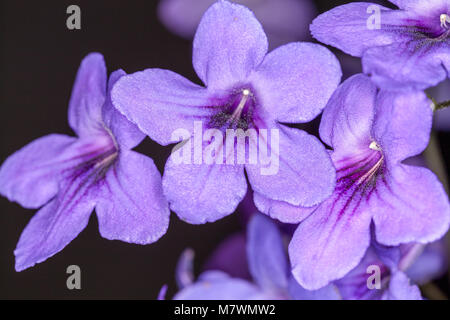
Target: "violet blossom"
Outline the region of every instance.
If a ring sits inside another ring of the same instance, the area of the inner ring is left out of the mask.
[[[308,289],[317,289],[342,276],[358,265],[370,244],[370,225],[374,223],[376,240],[383,245],[392,246],[410,242],[428,243],[442,237],[449,228],[450,212],[448,197],[436,176],[429,169],[403,164],[404,160],[422,152],[428,143],[432,120],[431,102],[423,92],[396,93],[384,91],[377,92],[375,85],[365,75],[356,75],[345,81],[334,93],[323,113],[319,131],[323,141],[333,148],[331,156],[337,171],[337,184],[333,195],[318,206],[306,208],[293,206],[284,202],[270,200],[255,192],[255,202],[260,211],[284,222],[300,223],[290,243],[289,252],[294,274],[300,285]]]
[[[275,48],[279,46],[293,41],[306,40],[310,38],[308,27],[316,14],[316,10],[314,4],[311,0],[238,0],[233,2],[246,6],[253,11],[256,17],[261,23],[268,37],[270,47]],[[217,0],[161,0],[158,6],[158,16],[162,23],[172,32],[184,38],[192,39],[203,14]]]
[[[416,89],[425,89],[433,86],[446,79],[450,73],[450,0],[390,0],[400,8],[396,10],[389,9],[379,5],[367,3],[349,3],[335,8],[318,16],[311,25],[311,30],[314,37],[320,41],[338,48],[349,54],[362,58],[364,72],[371,75],[376,84],[384,89],[396,90],[409,88]]]
[[[193,44],[193,67],[206,87],[195,84],[170,70],[149,69],[122,77],[112,89],[112,99],[114,106],[161,146],[179,142],[166,164],[163,179],[163,188],[171,208],[182,220],[196,224],[215,221],[233,212],[246,193],[247,185],[244,168],[253,189],[268,198],[287,202],[293,205],[311,206],[320,203],[332,193],[335,180],[335,172],[326,150],[317,138],[303,131],[285,126],[279,123],[309,122],[320,113],[340,80],[341,72],[337,60],[329,50],[317,44],[305,43],[290,43],[267,53],[268,48],[266,35],[251,11],[242,6],[222,0],[210,7],[201,20]],[[239,160],[241,155],[253,146],[258,146],[259,157],[256,163]],[[222,133],[230,132],[237,134],[225,145]],[[188,163],[177,161],[181,149],[184,159],[187,152]],[[270,163],[262,162],[264,151],[270,153]],[[259,141],[250,134],[246,136],[252,130],[260,134]],[[265,173],[275,162],[275,172]],[[187,134],[183,136],[175,135],[181,128]],[[270,145],[263,149],[260,143],[270,141]],[[271,138],[263,135],[263,131],[270,132]],[[202,132],[214,134],[202,138]],[[228,151],[228,146],[233,151],[237,149],[238,155]],[[242,137],[245,145],[238,145]]]
[[[11,201],[15,201],[27,208],[40,208],[23,231],[15,251],[17,271],[21,271],[45,260],[60,251],[76,237],[86,226],[94,207],[97,214],[100,232],[103,238],[141,244],[147,244],[158,240],[167,230],[169,218],[168,204],[162,193],[161,177],[152,159],[131,150],[142,141],[145,135],[141,132],[112,106],[109,95],[110,88],[126,72],[119,70],[112,73],[107,84],[107,72],[103,57],[97,53],[91,53],[83,61],[78,71],[69,105],[68,120],[77,137],[55,134],[44,136],[30,143],[9,157],[0,168],[0,193]]]

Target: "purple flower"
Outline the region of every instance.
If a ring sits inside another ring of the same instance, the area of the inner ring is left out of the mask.
[[[116,81],[126,73],[121,70],[112,73],[107,87],[107,74],[103,56],[93,52],[84,59],[78,72],[69,106],[69,124],[78,137],[76,138],[58,134],[53,134],[39,138],[21,149],[8,158],[0,169],[0,193],[27,208],[41,208],[33,217],[23,232],[15,251],[17,271],[21,271],[45,260],[60,251],[84,229],[94,208],[97,213],[100,233],[104,238],[142,244],[152,243],[161,237],[168,227],[169,213],[167,201],[162,194],[161,177],[152,160],[131,150],[142,141],[145,135],[113,108],[109,96],[109,90]]]
[[[311,29],[313,36],[320,41],[338,48],[354,56],[362,57],[363,68],[365,73],[370,74],[377,85],[384,89],[401,89],[408,88],[423,89],[433,86],[446,79],[450,73],[450,0],[390,0],[401,9],[393,10],[378,5],[367,3],[351,3],[337,7],[321,15],[314,20]]]
[[[244,168],[253,189],[269,198],[287,202],[293,205],[313,206],[319,203],[331,194],[335,184],[335,172],[326,150],[318,139],[300,130],[287,127],[278,122],[291,123],[310,121],[320,113],[340,81],[341,73],[337,60],[329,50],[319,45],[307,43],[292,43],[281,47],[267,54],[267,39],[260,24],[248,8],[225,1],[219,1],[208,9],[200,23],[193,44],[193,65],[200,79],[205,83],[206,87],[197,85],[171,71],[158,69],[149,69],[121,78],[112,90],[112,100],[115,106],[119,110],[154,140],[163,145],[179,142],[166,164],[163,180],[163,188],[172,209],[185,221],[196,224],[215,221],[233,212],[246,193],[247,187]],[[242,161],[241,156],[253,147],[259,148],[258,162]],[[228,136],[229,131],[236,135],[225,145],[222,133]],[[262,154],[270,154],[269,162],[262,161]],[[180,149],[183,155],[183,162],[179,163]],[[252,133],[259,132],[259,142]],[[271,144],[267,146],[269,130]]]
[[[180,282],[182,290],[177,293],[174,298],[179,300],[236,299],[248,300],[259,299],[269,300],[278,299],[338,299],[339,296],[335,286],[331,285],[316,291],[309,291],[301,288],[290,274],[285,247],[280,233],[273,221],[262,215],[256,214],[252,216],[248,226],[247,237],[247,258],[252,281],[231,277],[222,271],[212,270],[202,273],[195,284],[190,281]],[[191,279],[192,254],[182,255],[177,273],[177,279]]]
[[[343,278],[334,282],[338,289],[343,299],[348,300],[422,300],[421,294],[419,288],[412,283],[404,271],[408,266],[403,266],[404,262],[410,258],[410,256],[415,254],[412,249],[402,253],[401,247],[384,247],[375,243],[367,251],[364,257],[356,268],[351,271]],[[373,286],[369,289],[369,284]],[[375,274],[378,273],[378,279]],[[373,279],[369,278],[374,275]]]
[[[316,14],[316,10],[312,1],[308,0],[242,0],[238,1],[233,1],[249,7],[254,12],[256,17],[261,23],[269,39],[270,48],[274,48],[289,42],[309,39],[310,35],[308,31],[308,27]],[[172,32],[182,37],[190,39],[193,37],[203,14],[217,0],[161,0],[158,7],[158,15],[163,24]]]
[[[318,206],[309,208],[295,207],[284,202],[270,200],[259,194],[255,193],[255,202],[259,210],[284,222],[301,222],[294,235],[289,247],[289,253],[295,277],[304,288],[317,289],[336,279],[342,278],[345,274],[358,265],[370,243],[370,225],[374,222],[376,240],[383,245],[395,246],[402,243],[413,242],[427,243],[442,237],[449,227],[450,211],[448,198],[441,184],[433,173],[426,168],[407,165],[401,161],[423,152],[428,143],[432,118],[431,103],[421,91],[399,94],[383,91],[377,92],[375,85],[365,75],[356,75],[345,81],[334,93],[323,113],[319,131],[323,141],[333,148],[331,156],[337,171],[336,188],[332,196]]]

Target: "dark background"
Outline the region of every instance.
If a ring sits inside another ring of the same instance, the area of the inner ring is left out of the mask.
[[[73,135],[67,123],[67,107],[74,78],[80,62],[85,55],[93,51],[101,52],[105,57],[109,72],[121,68],[130,73],[150,67],[170,69],[194,81],[198,81],[191,64],[191,43],[172,34],[158,21],[156,14],[157,0],[109,1],[1,1],[1,42],[0,164],[9,155],[24,145],[41,136],[52,133],[62,133]],[[25,209],[0,197],[0,298],[50,299],[83,298],[155,299],[163,283],[169,285],[169,298],[175,292],[174,271],[177,259],[184,248],[191,247],[196,251],[196,269],[200,268],[206,257],[226,235],[241,229],[239,214],[234,214],[215,223],[197,226],[182,223],[173,213],[167,234],[155,244],[143,246],[102,239],[98,231],[97,217],[93,214],[87,228],[61,252],[43,263],[19,273],[15,273],[13,251],[22,231],[35,211]],[[161,172],[169,152],[168,148],[162,148],[147,138],[138,150],[154,159]],[[71,264],[80,265],[82,273],[82,290],[71,290],[66,289],[66,269]],[[81,9],[81,30],[67,30],[66,25],[66,7],[76,3]],[[316,1],[320,12],[349,1]],[[440,134],[444,149],[448,150],[448,136]]]

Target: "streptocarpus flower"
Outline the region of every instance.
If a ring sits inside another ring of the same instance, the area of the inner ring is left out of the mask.
[[[428,143],[432,119],[431,103],[422,91],[399,94],[382,91],[378,93],[374,84],[365,75],[356,75],[345,81],[334,93],[323,113],[319,131],[322,140],[333,148],[331,156],[337,171],[337,184],[333,195],[321,204],[311,208],[296,207],[282,202],[275,202],[255,193],[255,203],[260,210],[284,222],[301,222],[294,235],[289,247],[289,253],[295,277],[304,288],[311,289],[319,288],[329,282],[342,277],[359,263],[370,243],[370,224],[374,222],[376,240],[383,245],[393,246],[409,242],[427,243],[442,237],[449,227],[450,211],[448,197],[436,176],[426,168],[410,166],[401,162],[422,152]]]
[[[312,35],[321,42],[334,46],[354,56],[362,57],[363,68],[365,73],[370,74],[378,86],[384,89],[394,90],[407,88],[420,89],[431,87],[446,79],[450,73],[450,0],[390,0],[401,9],[393,10],[378,5],[367,3],[351,3],[337,7],[321,15],[314,20],[311,26]]]
[[[238,299],[247,300],[260,299],[265,300],[284,299],[338,299],[339,296],[335,286],[331,285],[316,291],[309,291],[299,287],[294,278],[290,275],[285,247],[280,233],[273,221],[260,214],[255,214],[250,220],[247,231],[247,259],[252,281],[231,277],[222,271],[212,270],[202,273],[196,283],[185,282],[181,284],[182,290],[175,295],[174,299],[184,300],[227,299]],[[192,254],[182,256],[180,260],[181,268],[177,268],[177,279],[190,279],[192,261],[182,261],[187,258],[192,258]]]
[[[169,213],[167,201],[162,194],[161,177],[152,159],[130,150],[141,142],[145,135],[141,132],[112,106],[109,95],[109,88],[126,73],[121,70],[111,73],[108,85],[106,68],[103,58],[100,54],[92,53],[84,59],[78,71],[69,105],[69,124],[78,137],[76,138],[58,134],[52,134],[38,139],[24,147],[9,157],[0,168],[0,193],[27,208],[42,208],[36,213],[22,233],[15,252],[16,260],[16,270],[21,271],[45,260],[60,251],[85,228],[92,212],[95,208],[99,222],[99,231],[104,238],[142,244],[152,243],[161,237],[168,227]]]
[[[256,18],[260,21],[268,37],[270,47],[275,48],[283,44],[294,41],[305,40],[310,38],[308,27],[316,14],[316,10],[314,4],[311,0],[236,0],[235,2],[246,6],[255,13]],[[161,0],[158,7],[158,15],[163,24],[172,32],[184,38],[192,39],[203,14],[217,0]]]
[[[294,205],[313,206],[330,196],[334,187],[335,172],[325,148],[316,138],[302,131],[284,126],[278,122],[290,123],[310,121],[320,113],[340,80],[341,74],[338,62],[329,50],[319,45],[307,43],[292,43],[278,48],[267,55],[267,39],[260,24],[246,7],[220,0],[206,12],[200,23],[193,44],[193,65],[200,79],[205,83],[206,87],[199,86],[171,71],[158,69],[149,69],[122,77],[112,89],[112,100],[115,106],[119,110],[154,140],[163,145],[184,141],[178,147],[188,155],[188,162],[178,162],[175,151],[166,163],[163,179],[163,188],[172,209],[185,221],[196,224],[215,221],[233,212],[246,193],[247,185],[244,173],[244,168],[253,189],[269,198],[288,202]],[[253,162],[241,158],[242,152],[258,149],[258,161]],[[270,152],[270,162],[262,161],[265,150]],[[226,143],[224,136],[231,131],[235,136]],[[259,140],[254,136],[248,132],[259,132]],[[267,147],[268,135],[269,130],[271,144]],[[180,128],[186,135],[178,135]],[[265,169],[275,170],[269,173]]]

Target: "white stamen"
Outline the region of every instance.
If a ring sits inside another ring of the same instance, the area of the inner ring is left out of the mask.
[[[372,141],[369,146],[370,149],[378,151],[381,151],[381,149],[379,145],[378,145],[376,141]]]
[[[250,94],[250,90],[246,89],[245,88],[242,92],[242,96],[243,95],[237,107],[234,111],[230,119],[233,121],[241,116],[241,114],[244,108]]]
[[[446,24],[449,23],[450,23],[450,16],[446,14],[442,14],[441,13],[440,18],[441,27],[445,29],[447,29],[450,27]]]

